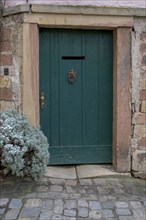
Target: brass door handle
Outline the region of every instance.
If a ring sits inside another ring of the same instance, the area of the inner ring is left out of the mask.
[[[44,108],[45,104],[45,97],[43,92],[42,91],[40,98],[40,105],[42,109]]]

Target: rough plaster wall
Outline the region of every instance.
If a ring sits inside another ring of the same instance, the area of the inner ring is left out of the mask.
[[[22,82],[21,78],[22,72],[22,16],[20,15],[16,15],[12,16],[3,18],[2,25],[1,33],[2,39],[1,37],[2,50],[0,51],[1,55],[0,70],[0,77],[1,83],[0,88],[1,96],[0,106],[1,110],[11,109],[15,109],[20,110],[21,108],[21,88]],[[2,95],[3,89],[5,89],[6,80],[8,83],[9,81],[10,87],[6,89],[9,89],[9,97],[6,93]],[[9,41],[7,41],[3,39],[3,35],[6,30],[9,30],[10,34]],[[8,68],[9,72],[9,75],[5,76],[4,73],[4,68]],[[5,55],[9,56],[10,60],[13,60],[9,63],[8,60],[1,57]],[[10,48],[9,49],[5,47],[6,43],[8,43]]]
[[[27,2],[31,4],[43,4],[64,5],[84,5],[101,6],[106,6],[123,7],[139,7],[143,8],[146,7],[146,1],[144,0],[101,0],[103,1],[99,0],[27,0],[6,0],[6,6],[10,6],[14,5],[23,4]]]

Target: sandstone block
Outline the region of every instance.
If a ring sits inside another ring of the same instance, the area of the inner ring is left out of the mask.
[[[135,150],[137,151],[133,152],[132,159],[132,170],[136,172],[145,173],[146,173],[146,151],[139,150]]]
[[[134,177],[146,180],[146,173],[142,172],[133,172],[133,175]]]
[[[133,123],[137,125],[141,124],[145,124],[146,122],[146,113],[135,113],[133,120]]]
[[[146,43],[142,43],[141,45],[141,49],[142,53],[146,53]]]
[[[146,137],[144,137],[140,139],[140,144],[138,145],[145,147],[146,147]]]
[[[135,133],[134,131],[135,136],[142,137],[146,137],[146,125],[145,124],[143,125],[136,125],[135,128]]]
[[[141,80],[140,84],[140,88],[143,90],[146,90],[146,79],[142,79],[144,80]]]
[[[11,31],[10,27],[3,27],[2,32],[0,33],[2,33],[1,37],[2,41],[5,41],[10,39]]]
[[[1,57],[1,65],[12,65],[12,55],[10,54],[2,54]]]
[[[146,113],[146,101],[142,101],[141,106],[141,110],[140,108],[141,112]]]
[[[15,107],[14,102],[10,101],[0,101],[0,111],[10,110],[9,109],[15,110]]]
[[[12,99],[12,89],[10,88],[0,88],[0,100],[11,101]]]
[[[141,90],[140,93],[140,100],[146,101],[146,90]]]
[[[146,66],[146,55],[143,55],[142,58],[142,65]]]
[[[1,76],[0,77],[0,100],[3,100],[8,101],[12,100],[12,82],[10,78],[9,77]]]
[[[2,52],[6,51],[10,51],[11,49],[11,45],[9,41],[3,41],[5,42],[0,42],[0,47]]]
[[[0,76],[0,88],[11,88],[12,86],[12,82],[10,78],[5,76]]]
[[[146,32],[145,32],[141,33],[141,34],[140,38],[143,43],[145,43],[146,41]]]

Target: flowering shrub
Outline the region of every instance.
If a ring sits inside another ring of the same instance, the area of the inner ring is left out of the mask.
[[[3,168],[4,174],[12,173],[14,175],[23,177],[24,176],[30,176],[36,180],[41,177],[42,177],[49,161],[49,154],[48,150],[49,146],[47,139],[39,128],[32,127],[22,113],[19,113],[15,111],[7,111],[5,112],[0,112],[0,164]]]

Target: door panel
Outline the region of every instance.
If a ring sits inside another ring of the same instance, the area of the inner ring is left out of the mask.
[[[40,29],[40,94],[42,91],[45,95],[45,107],[40,109],[40,122],[42,129],[47,137],[50,144],[50,164],[72,164],[95,163],[112,163],[112,32],[108,31],[66,30],[68,29]],[[74,83],[69,83],[68,74],[71,69],[75,70],[76,78]]]

